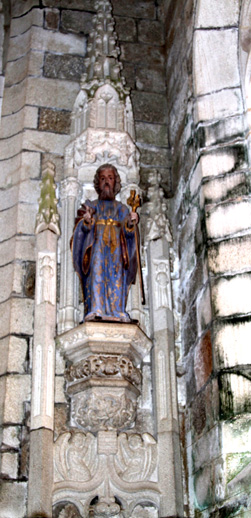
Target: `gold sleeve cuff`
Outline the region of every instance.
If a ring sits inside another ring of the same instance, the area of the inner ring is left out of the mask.
[[[133,232],[134,230],[134,226],[130,227],[128,225],[128,220],[126,220],[125,223],[125,230],[128,232]]]

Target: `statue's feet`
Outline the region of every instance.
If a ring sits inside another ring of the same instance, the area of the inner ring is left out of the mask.
[[[84,319],[86,321],[100,321],[102,320],[102,316],[94,312],[91,312],[87,314]]]
[[[130,323],[131,319],[128,314],[125,313],[117,315],[111,315],[101,314],[94,312],[90,312],[85,316],[84,321],[98,321],[117,322],[121,322]]]

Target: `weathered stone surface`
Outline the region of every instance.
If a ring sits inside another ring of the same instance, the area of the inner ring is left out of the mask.
[[[238,69],[237,51],[238,46],[237,40],[238,36],[237,30],[233,29],[226,29],[221,31],[213,30],[196,31],[195,36],[195,53],[194,57],[195,69],[195,91],[196,95],[200,95],[224,88],[239,86],[240,81]],[[224,68],[222,65],[224,62]]]
[[[23,406],[24,402],[30,400],[30,376],[26,375],[12,375],[7,377],[6,382],[5,406],[4,413],[4,423],[14,423],[12,424],[22,423],[24,417],[24,413]]]
[[[208,252],[209,267],[211,271],[215,274],[222,273],[230,273],[247,271],[251,271],[251,240],[250,236],[243,236],[243,237],[232,239],[226,241],[222,241],[213,245],[209,247]]]
[[[134,19],[133,18],[123,17],[117,16],[119,17],[115,17],[115,28],[120,42],[123,41],[132,42],[136,41],[137,32],[136,29],[136,23]]]
[[[66,401],[64,389],[64,385],[65,381],[63,376],[56,376],[55,381],[55,403],[65,403]]]
[[[27,81],[27,95],[26,100],[27,104],[38,106],[44,106],[69,110],[72,109],[73,103],[78,92],[80,84],[71,82],[62,80],[60,83],[60,91],[58,88],[56,79],[36,78],[30,77]],[[8,93],[3,104],[3,115],[7,115],[17,111],[23,107],[25,103],[25,91],[23,83],[12,86],[8,91]],[[13,156],[13,153],[8,152],[8,156]]]
[[[16,236],[15,240],[13,240],[16,246],[16,258],[21,260],[28,261],[34,261],[35,259],[35,240],[34,236],[30,237],[31,236]]]
[[[9,339],[8,349],[9,347],[8,356],[8,361],[7,366],[8,372],[12,373],[16,372],[21,374],[25,372],[26,368],[25,361],[26,363],[27,347],[27,341],[23,338],[13,336],[10,336]]]
[[[86,50],[86,39],[82,37],[78,37],[72,34],[63,34],[59,32],[45,30],[38,27],[32,27],[31,32],[32,38],[31,45],[34,50],[43,51],[47,51],[51,53],[57,53],[69,55],[73,54],[80,55],[84,55]]]
[[[53,431],[43,428],[31,432],[30,439],[30,466],[29,470],[30,474],[28,500],[28,516],[51,516],[52,500],[53,470]]]
[[[140,150],[141,156],[141,162],[143,166],[150,165],[157,167],[166,167],[170,166],[170,153],[168,149],[154,146],[148,146],[147,148],[143,147],[140,143],[137,143]]]
[[[219,377],[220,393],[220,407],[221,415],[224,419],[228,419],[233,417],[236,415],[244,413],[250,413],[251,409],[251,401],[250,397],[251,389],[251,382],[246,375],[244,371],[244,375],[238,371],[237,373],[221,373]]]
[[[82,12],[67,10],[68,11],[63,10],[61,16],[61,27],[63,31],[77,33],[82,33],[88,35],[92,29],[93,25],[93,14],[86,12]]]
[[[53,30],[57,30],[59,27],[60,14],[58,9],[45,9],[45,28]]]
[[[3,430],[3,436],[2,447],[7,449],[8,448],[18,449],[20,444],[20,427],[14,426],[5,426]]]
[[[251,364],[251,351],[249,346],[251,327],[251,323],[249,320],[242,322],[240,318],[240,321],[231,320],[223,323],[218,323],[215,330],[214,337],[215,349],[216,353],[215,355],[216,363],[218,368],[229,368],[240,365]]]
[[[139,121],[154,122],[162,124],[166,124],[166,99],[164,95],[158,94],[154,94],[143,92],[132,91],[132,98],[134,113],[135,121]]]
[[[25,296],[30,298],[34,298],[35,290],[35,278],[36,268],[35,263],[30,263],[26,264],[26,269],[24,279],[24,294]]]
[[[121,60],[142,65],[143,64],[149,65],[150,67],[155,66],[159,66],[164,64],[164,55],[163,51],[161,47],[152,47],[151,45],[135,43],[127,43],[125,42],[121,44]]]
[[[249,223],[251,216],[251,205],[250,200],[244,200],[239,202],[233,203],[227,203],[217,206],[211,210],[207,212],[206,217],[206,226],[209,239],[210,238],[218,238],[232,235],[241,231],[245,230],[249,228]]]
[[[50,78],[63,79],[75,81],[80,81],[81,75],[85,70],[84,61],[82,57],[74,55],[59,55],[47,53],[45,56],[44,67],[44,76]]]
[[[195,110],[195,122],[203,121],[220,118],[226,117],[243,112],[243,106],[242,93],[240,88],[233,88],[229,89],[225,89],[222,91],[198,97],[196,101]]]
[[[167,125],[152,124],[139,122],[136,125],[136,139],[144,143],[144,144],[148,144],[157,146],[161,146],[163,147],[168,145]]]
[[[126,81],[126,85],[131,88],[134,89],[136,88],[135,81],[135,66],[129,63],[124,63],[123,66],[123,75]]]
[[[85,10],[93,12],[95,12],[95,8],[94,5],[93,0],[42,0],[42,4],[47,7],[66,8],[81,10],[85,11]]]
[[[36,76],[42,76],[43,60],[43,55],[37,51],[33,51],[21,57],[17,60],[12,61],[7,64],[6,71],[6,86],[10,86],[18,83],[22,81],[29,75]]]
[[[44,132],[40,131],[32,130],[26,130],[24,134],[23,143],[24,147],[32,151],[38,151],[42,149],[47,152],[52,153],[63,156],[65,148],[69,141],[69,136],[61,133]],[[33,207],[30,207],[31,212]],[[35,212],[36,207],[34,207]]]
[[[203,185],[203,192],[205,204],[218,202],[236,198],[250,194],[250,180],[248,176],[244,173],[238,173],[234,174],[228,175],[227,176],[215,179],[211,179]]]
[[[155,6],[153,0],[140,0],[138,3],[133,0],[129,0],[125,3],[123,3],[119,0],[113,0],[113,12],[116,17],[116,15],[127,16],[130,11],[130,15],[135,18],[144,18],[155,19]]]
[[[219,457],[221,450],[221,436],[220,438],[221,431],[217,425],[216,425],[201,437],[197,440],[194,446],[194,471],[196,471],[202,467],[208,464],[212,464],[213,460]]]
[[[159,21],[155,21],[141,20],[138,24],[138,37],[140,42],[147,43],[154,45],[160,45],[160,46],[164,44],[164,30],[163,23]]]
[[[6,452],[1,454],[1,472],[4,478],[8,478],[15,479],[17,478],[18,470],[18,453],[11,452]]]
[[[36,128],[37,126],[38,115],[38,111],[36,107],[26,107],[22,109],[16,113],[5,118],[5,123],[3,126],[1,133],[1,138],[6,138],[16,134],[17,133],[21,132],[24,127],[32,128]]]
[[[159,93],[165,93],[165,79],[162,67],[155,67],[151,69],[151,73],[149,73],[149,67],[136,66],[136,70],[135,75],[136,86],[137,90],[142,91],[149,91]]]
[[[202,291],[197,295],[196,304],[197,317],[198,327],[198,333],[199,335],[204,332],[205,328],[206,329],[210,322],[212,317],[211,302],[211,294],[209,284],[200,290]]]
[[[20,1],[18,0],[13,0],[12,3],[12,16],[15,17],[21,16],[29,11],[34,7],[39,7],[39,0],[28,0],[24,2],[20,3]]]
[[[26,514],[26,508],[27,486],[27,482],[16,482],[12,483],[4,481],[2,481],[1,491],[0,496],[1,501],[0,512],[0,518],[24,518]]]
[[[242,116],[236,115],[207,125],[207,124],[199,126],[197,131],[196,138],[200,147],[210,146],[214,144],[219,144],[235,140],[241,136],[244,137],[246,128],[245,122]]]
[[[212,487],[211,480],[212,475],[210,466],[206,466],[196,474],[194,484],[195,482],[195,492],[197,501],[200,509],[204,509],[208,507],[213,501]]]
[[[192,425],[196,434],[200,436],[202,432],[206,426],[206,409],[205,392],[201,392],[194,401],[193,403],[192,412]]]
[[[212,176],[216,176],[223,173],[229,172],[233,172],[236,170],[247,167],[247,161],[245,147],[240,145],[223,148],[217,149],[210,152],[202,155],[200,159],[201,168],[203,177]]]
[[[68,427],[67,423],[68,419],[68,412],[67,405],[65,404],[56,404],[55,406],[54,421],[54,426],[55,438],[57,438],[60,434],[68,431]]]
[[[246,314],[251,312],[251,301],[250,297],[251,281],[251,276],[247,274],[243,274],[232,277],[221,278],[215,282],[212,288],[212,297],[214,308],[216,315],[223,317],[229,316],[231,315]]]
[[[37,8],[37,9],[33,7],[33,9],[25,15],[13,18],[12,18],[10,30],[10,36],[12,37],[16,36],[25,32],[33,25],[42,27],[43,25],[43,11],[39,8]],[[16,4],[21,3],[16,0]],[[39,2],[37,2],[37,6],[39,7]],[[28,2],[26,2],[27,6]]]
[[[196,381],[196,388],[198,392],[207,381],[209,377],[212,373],[213,365],[212,351],[211,332],[207,331],[205,335],[201,339],[198,343],[195,348],[194,355],[194,369]]]
[[[70,118],[71,112],[65,111],[61,111],[43,108],[39,109],[39,122],[38,129],[42,131],[50,131],[58,133],[62,133],[69,134],[71,121]]]
[[[239,9],[239,4],[238,0],[234,0],[230,3],[226,2],[223,0],[213,0],[209,3],[205,0],[199,0],[197,7],[196,19],[195,26],[199,28],[202,27],[204,28],[209,27],[220,27],[236,25],[238,23]]]

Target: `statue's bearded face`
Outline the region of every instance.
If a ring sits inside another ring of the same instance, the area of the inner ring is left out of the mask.
[[[113,170],[109,168],[108,168],[103,171],[99,173],[99,192],[100,190],[99,198],[102,200],[114,200],[115,196],[115,175]]]

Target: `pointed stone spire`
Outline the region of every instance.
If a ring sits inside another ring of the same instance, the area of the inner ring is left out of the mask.
[[[118,58],[120,50],[116,43],[117,43],[117,36],[114,27],[114,21],[112,15],[112,8],[109,0],[96,0],[95,7],[97,10],[97,14],[94,18],[93,29],[90,34],[90,40],[87,49],[87,55],[85,62],[87,72],[83,77],[83,83],[94,81],[92,80],[104,81],[109,78],[112,81],[120,81],[124,85],[125,81],[121,74],[122,65]]]
[[[59,217],[57,209],[57,203],[58,201],[55,194],[56,188],[54,181],[55,171],[55,166],[52,162],[48,161],[43,169],[42,173],[42,177],[41,194],[39,200],[39,208],[38,213],[36,217],[36,224],[35,233],[37,234],[45,230],[50,230],[58,235],[60,234],[59,223]]]
[[[77,177],[80,182],[84,184],[88,183],[92,185],[93,178],[96,170],[102,163],[110,162],[117,168],[120,175],[123,187],[129,184],[139,185],[139,153],[135,144],[134,121],[129,89],[125,85],[125,80],[122,74],[122,65],[119,60],[120,49],[117,44],[117,37],[114,27],[115,23],[112,14],[112,8],[110,0],[96,0],[95,5],[97,13],[94,17],[94,26],[91,32],[87,50],[87,56],[85,60],[86,72],[82,77],[80,90],[75,101],[72,113],[71,140],[65,151],[65,177]]]

